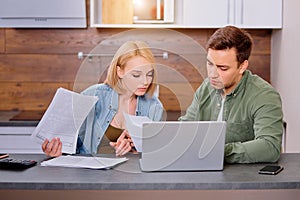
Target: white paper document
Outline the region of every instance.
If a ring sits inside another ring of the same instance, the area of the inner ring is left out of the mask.
[[[132,139],[136,149],[138,152],[142,152],[142,131],[143,123],[147,122],[151,122],[152,120],[145,116],[137,116],[131,115],[124,113],[126,127]]]
[[[115,158],[95,157],[75,156],[67,155],[69,156],[61,156],[54,158],[53,159],[41,162],[41,166],[54,166],[63,167],[80,168],[101,169],[107,169],[124,162],[128,160],[127,158]]]
[[[59,88],[49,106],[38,125],[35,129],[31,136],[32,139],[40,144],[42,144],[46,138],[50,141],[55,137],[59,137],[62,142],[62,152],[65,153],[74,154],[76,151],[76,147],[78,132],[83,122],[99,98],[95,96],[90,96],[82,95],[72,91],[63,88]]]

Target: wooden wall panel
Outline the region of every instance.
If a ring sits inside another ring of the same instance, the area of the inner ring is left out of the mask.
[[[0,55],[0,82],[4,81],[17,82],[21,81],[27,82],[31,81],[32,82],[74,82],[76,74],[81,63],[81,61],[77,59],[77,55],[50,55],[28,54],[6,54],[4,55]]]
[[[202,82],[205,77],[207,76],[206,69],[206,55],[205,57],[205,61],[203,58],[199,58],[199,63],[202,63],[201,67],[195,66],[190,63],[185,59],[177,55],[171,54],[170,54],[168,59],[166,60],[161,59],[163,58],[156,58],[157,65],[158,71],[159,83],[164,82],[182,82],[182,78],[189,82],[196,83]],[[180,77],[177,76],[182,76]]]
[[[62,87],[80,92],[88,86],[104,79],[107,66],[107,60],[104,64],[96,61],[78,60],[77,53],[80,51],[88,53],[94,49],[100,42],[104,41],[112,36],[128,29],[121,29],[107,28],[103,29],[89,28],[84,29],[0,29],[0,83],[1,87],[0,96],[0,110],[17,110],[44,111],[49,104],[57,88]],[[194,90],[198,87],[206,76],[206,55],[204,54],[197,58],[197,65],[201,66],[200,72],[187,60],[171,53],[166,61],[160,57],[156,58],[157,63],[162,66],[169,67],[174,70],[173,73],[182,75],[184,81],[175,78],[174,74],[164,71],[160,71],[161,83],[159,96],[167,111],[176,111],[187,108],[194,94],[185,89],[188,83]],[[270,48],[271,30],[253,30],[249,30],[252,35],[254,43],[253,53],[249,60],[250,64],[250,70],[264,78],[265,80],[270,81]],[[197,43],[203,47],[205,54],[205,44],[215,29],[174,29],[192,39]],[[108,42],[105,51],[121,43],[117,40]],[[166,45],[183,45],[180,41],[175,41],[171,44],[170,38],[166,38]],[[184,104],[180,105],[179,100]],[[105,59],[111,59],[113,57],[109,57]]]
[[[4,41],[5,37],[4,32],[5,34],[4,29],[0,28],[0,53],[4,53],[5,49],[5,42]]]
[[[253,44],[252,55],[269,55],[270,57],[271,47],[271,30],[247,30],[251,35],[253,39]]]
[[[28,54],[26,53],[47,54],[76,54],[81,51],[88,53],[97,45],[103,40],[110,37],[115,34],[125,30],[121,29],[110,29],[100,30],[92,28],[87,29],[6,29],[6,45],[7,53],[21,53]]]
[[[159,98],[164,106],[165,110],[170,111],[185,111],[192,101],[194,93],[199,86],[201,84],[195,83],[166,83],[168,84],[161,85],[159,88]]]
[[[43,111],[47,108],[51,101],[58,87],[63,87],[68,89],[72,89],[71,88],[70,84],[66,83],[43,83],[21,82],[17,82],[13,83],[9,82],[1,82],[0,100],[1,102],[0,106],[0,110],[24,110]]]
[[[262,55],[255,54],[251,56],[249,60],[249,67],[248,69],[252,71],[253,74],[256,74],[260,76],[264,79],[270,83],[270,57],[271,56],[262,54]]]
[[[179,32],[186,36],[191,38],[196,42],[202,46],[205,51],[205,46],[207,41],[210,36],[210,29],[174,29],[174,30]]]
[[[91,70],[84,70],[84,74],[81,75],[87,80],[93,79],[97,69],[94,69],[101,66],[97,62],[93,62],[89,65],[88,61],[86,65],[80,60],[77,59],[77,55],[71,55],[33,54],[5,54],[0,56],[0,77],[0,81],[8,81],[15,82],[13,81],[50,82],[74,82],[79,74],[79,67],[89,68]],[[160,80],[167,82],[182,82],[173,76],[172,76],[175,72],[179,74],[189,82],[202,82],[204,77],[199,73],[197,68],[193,66],[178,56],[174,55],[170,55],[167,61],[161,58],[157,59]],[[169,68],[174,70],[172,71],[161,71],[160,68]],[[107,70],[107,66],[103,66],[103,70]],[[105,80],[103,76],[102,81]],[[203,70],[205,71],[205,65]]]

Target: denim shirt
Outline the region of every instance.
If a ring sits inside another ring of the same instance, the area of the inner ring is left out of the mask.
[[[225,161],[229,163],[245,163],[268,162],[274,162],[279,159],[281,151],[281,145],[283,129],[283,120],[282,105],[280,96],[271,85],[259,77],[247,70],[243,75],[242,79],[234,90],[229,94],[227,94],[223,107],[222,119],[227,122],[226,132]],[[192,103],[188,109],[185,116],[180,117],[180,120],[194,121],[192,120],[206,121],[217,120],[222,104],[221,92],[212,87],[207,78],[197,90]]]
[[[91,86],[82,92],[82,94],[92,96],[97,96],[99,99],[91,111],[88,115],[80,129],[77,141],[77,148],[76,153],[82,154],[86,154],[90,153],[95,154],[97,153],[97,149],[107,129],[113,118],[117,112],[118,108],[118,98],[119,94],[108,85],[106,84],[97,84],[92,86]],[[149,117],[152,121],[157,121],[161,120],[163,112],[163,107],[159,99],[155,96],[149,98],[145,96],[138,96],[137,101],[136,116],[145,116]]]

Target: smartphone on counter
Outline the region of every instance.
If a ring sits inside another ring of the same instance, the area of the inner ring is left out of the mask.
[[[9,156],[9,154],[5,153],[0,153],[0,159],[5,158]]]
[[[279,172],[283,170],[283,166],[275,165],[268,165],[259,170],[259,174],[275,175],[279,173]]]

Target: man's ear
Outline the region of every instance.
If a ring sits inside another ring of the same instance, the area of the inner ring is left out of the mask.
[[[124,76],[124,72],[119,65],[118,67],[117,65],[117,74],[120,79],[122,79]]]
[[[247,70],[249,62],[248,64],[248,60],[245,60],[244,62],[240,64],[240,74],[241,74],[245,73],[243,72]]]

